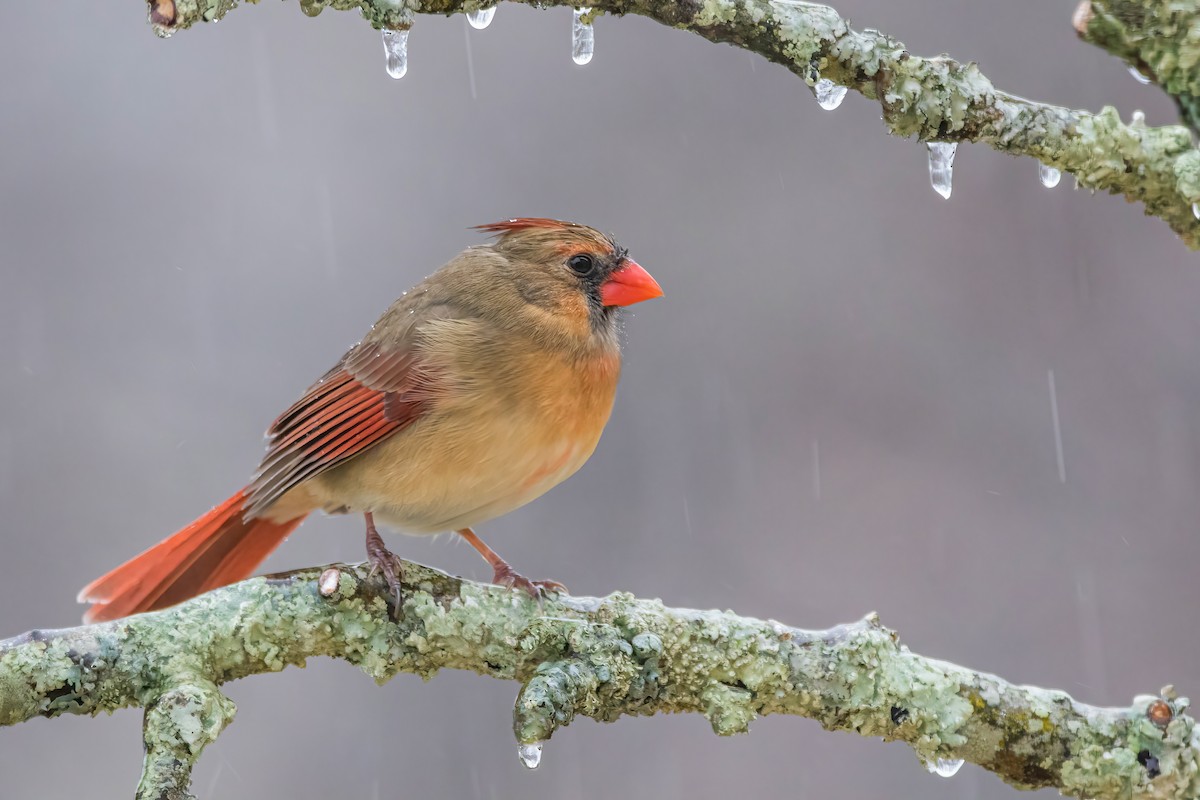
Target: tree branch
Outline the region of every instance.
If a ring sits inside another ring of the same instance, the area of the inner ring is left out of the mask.
[[[780,713],[811,717],[827,728],[907,742],[931,769],[949,773],[964,759],[984,767],[1020,789],[1052,786],[1069,795],[1107,800],[1200,797],[1200,734],[1183,698],[1140,696],[1127,708],[1099,708],[1078,703],[1062,692],[1010,684],[997,677],[912,654],[875,616],[823,631],[808,631],[722,612],[673,609],[619,592],[604,598],[554,597],[540,606],[521,593],[464,580],[415,564],[405,564],[405,597],[398,622],[390,617],[383,583],[366,575],[364,566],[338,565],[246,580],[160,612],[80,628],[32,632],[0,642],[0,725],[12,725],[37,716],[96,713],[131,706],[145,707],[145,765],[138,800],[185,799],[193,763],[233,717],[234,706],[216,687],[230,680],[302,664],[311,656],[332,656],[354,663],[381,684],[401,671],[428,676],[445,667],[521,682],[514,713],[514,731],[526,762],[535,761],[541,742],[579,715],[610,722],[621,716],[677,712],[702,712],[720,736],[744,732],[757,715]]]
[[[823,77],[880,102],[884,124],[891,133],[928,142],[979,142],[1008,154],[1031,156],[1046,165],[1072,174],[1081,187],[1117,194],[1144,204],[1146,214],[1162,218],[1191,249],[1200,249],[1200,223],[1192,207],[1200,201],[1200,157],[1185,126],[1146,127],[1142,120],[1124,124],[1113,106],[1091,113],[1032,101],[997,90],[973,63],[962,64],[946,56],[927,58],[911,55],[900,42],[876,30],[855,31],[831,7],[788,0],[587,0],[596,13],[637,14],[676,28],[692,31],[711,41],[731,43],[784,66],[813,86]],[[1200,48],[1194,33],[1158,41],[1158,23],[1143,15],[1148,35],[1140,39],[1139,57],[1163,81],[1178,98],[1195,98]],[[326,7],[342,10],[358,8],[374,28],[401,29],[410,27],[417,13],[450,15],[496,5],[492,0],[300,0],[305,13],[314,16]],[[150,0],[152,22],[162,35],[222,17],[237,5],[237,0]],[[1196,8],[1172,13],[1170,25],[1191,31],[1200,30]],[[1167,0],[1103,0],[1105,7],[1171,5]],[[1097,13],[1085,29],[1099,42],[1103,14]],[[564,0],[516,0],[540,7],[573,4]]]
[[[1197,4],[1176,2],[1170,0],[1082,0],[1072,19],[1080,37],[1122,59],[1147,79],[1156,83],[1175,100],[1184,121],[1195,131],[1200,132],[1200,28]]]

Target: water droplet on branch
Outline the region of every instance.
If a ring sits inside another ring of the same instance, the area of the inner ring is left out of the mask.
[[[408,67],[408,54],[407,49],[408,45],[409,29],[396,30],[384,29],[381,34],[385,53],[387,74],[394,79],[400,79],[406,74]]]
[[[1039,163],[1039,177],[1043,186],[1047,188],[1053,188],[1057,186],[1061,178],[1061,174],[1060,170],[1054,167]]]
[[[949,199],[952,191],[952,185],[953,163],[957,147],[957,142],[927,142],[929,173],[932,188],[945,199]]]
[[[926,767],[929,772],[946,778],[953,777],[964,764],[964,760],[960,759],[949,759],[940,758],[926,763]]]
[[[1129,66],[1128,70],[1131,76],[1139,83],[1143,85],[1148,85],[1152,82],[1151,78],[1145,75],[1134,66]]]
[[[848,87],[840,86],[827,78],[821,78],[813,87],[813,92],[821,108],[828,111],[834,110],[839,107],[848,92]]]
[[[592,9],[588,7],[582,7],[573,10],[572,37],[572,58],[577,65],[585,65],[591,61],[594,53],[594,29],[592,25],[583,22],[583,17],[591,13]]]
[[[473,11],[467,13],[467,19],[469,23],[473,28],[482,30],[488,27],[494,18],[496,11],[496,6],[490,8]]]
[[[538,768],[542,756],[543,742],[538,741],[530,744],[522,744],[518,746],[518,754],[521,761],[525,767],[532,770]]]

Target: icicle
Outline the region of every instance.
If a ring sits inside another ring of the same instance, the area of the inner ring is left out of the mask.
[[[397,30],[383,29],[382,38],[386,59],[386,70],[388,75],[394,79],[400,79],[406,74],[408,67],[408,56],[407,49],[409,33],[409,29],[401,29]]]
[[[483,30],[488,27],[494,18],[496,11],[496,6],[467,13],[467,19],[472,28]]]
[[[539,741],[529,744],[520,744],[518,747],[518,754],[521,761],[525,767],[532,770],[537,769],[540,763],[543,747],[543,743]]]
[[[964,764],[964,760],[960,759],[947,759],[939,758],[934,761],[926,762],[926,767],[929,772],[940,776],[949,778],[954,776]]]
[[[957,146],[956,142],[927,142],[930,181],[933,189],[945,199],[949,199],[952,191],[952,178],[953,162]]]
[[[1039,175],[1042,185],[1047,188],[1053,188],[1057,186],[1060,181],[1061,175],[1060,170],[1054,167],[1043,164],[1039,162]]]
[[[828,111],[837,109],[840,105],[848,92],[848,88],[836,84],[831,80],[821,77],[813,87],[813,92],[821,108]]]
[[[1148,85],[1153,81],[1134,66],[1129,66],[1128,70],[1131,76],[1139,83],[1143,85]]]
[[[583,17],[591,13],[592,9],[587,7],[576,8],[573,13],[572,36],[572,58],[577,65],[585,65],[591,61],[594,51],[594,30],[592,25],[583,23]]]

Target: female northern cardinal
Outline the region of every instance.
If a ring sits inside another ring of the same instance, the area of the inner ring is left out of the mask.
[[[470,247],[394,303],[356,346],[275,421],[268,432],[268,450],[251,484],[177,533],[83,588],[78,599],[92,604],[84,620],[99,621],[163,607],[244,578],[314,510],[365,515],[367,557],[386,577],[399,604],[399,562],[380,539],[373,518],[413,533],[458,532],[494,567],[494,582],[536,593],[558,584],[525,580],[469,528],[528,503],[574,473],[590,456],[610,415],[620,368],[617,308],[663,295],[658,283],[611,239],[584,225],[527,217],[478,227],[497,236],[493,245]]]

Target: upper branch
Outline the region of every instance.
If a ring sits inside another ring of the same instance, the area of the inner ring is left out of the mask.
[[[451,577],[426,567],[406,563],[405,597],[398,622],[391,619],[381,583],[367,578],[362,567],[339,565],[247,580],[160,612],[59,631],[34,631],[0,643],[0,724],[11,725],[39,715],[90,714],[130,706],[146,707],[146,763],[139,798],[184,798],[193,761],[233,717],[233,706],[216,688],[224,682],[325,656],[345,658],[381,683],[400,671],[427,676],[446,667],[522,682],[513,716],[518,743],[533,746],[579,715],[609,722],[623,715],[686,711],[704,713],[718,734],[743,733],[758,714],[783,713],[811,717],[826,727],[907,742],[926,763],[947,771],[965,759],[988,769],[1019,788],[1056,787],[1065,794],[1099,799],[1196,798],[1200,792],[1200,731],[1185,713],[1186,698],[1142,696],[1126,708],[1098,708],[1075,702],[1066,693],[1010,684],[1000,678],[911,653],[875,617],[823,631],[808,631],[722,612],[675,609],[620,593],[603,598],[551,597],[541,607],[523,594]]]
[[[1075,27],[1081,38],[1123,59],[1147,79],[1156,83],[1176,101],[1181,116],[1194,131],[1200,131],[1200,28],[1197,4],[1172,0],[1082,0],[1074,15]]]
[[[963,64],[945,56],[928,58],[911,55],[901,42],[875,30],[855,31],[829,6],[788,0],[586,0],[598,12],[642,15],[675,28],[690,30],[714,42],[728,42],[783,65],[813,86],[822,76],[880,102],[885,125],[891,133],[925,141],[980,142],[1007,153],[1028,156],[1073,175],[1080,186],[1121,195],[1144,204],[1147,214],[1162,218],[1190,248],[1200,249],[1200,224],[1192,205],[1200,202],[1200,157],[1185,126],[1148,127],[1142,122],[1123,123],[1112,106],[1093,113],[1031,101],[997,90],[974,63]],[[409,28],[416,13],[452,14],[494,5],[494,0],[300,0],[305,12],[314,16],[326,6],[337,9],[359,8],[375,28]],[[164,33],[220,18],[237,5],[237,0],[150,0],[152,22]],[[1171,54],[1174,71],[1168,71],[1166,54],[1153,61],[1156,75],[1186,76],[1188,88],[1200,81],[1195,68],[1200,58],[1200,46],[1189,38],[1172,46],[1163,45],[1154,52]],[[1194,30],[1200,30],[1196,8],[1188,3],[1189,11],[1174,14]],[[538,7],[574,4],[574,0],[518,0]]]

